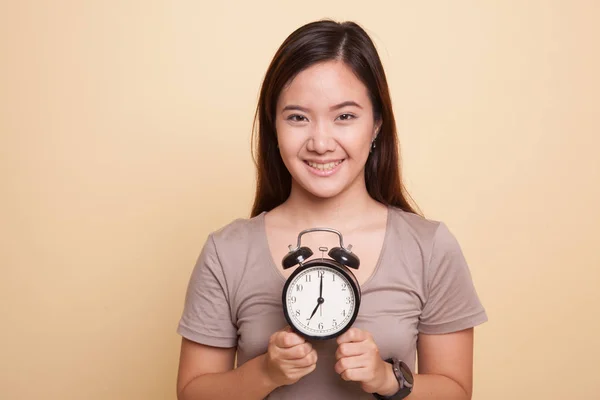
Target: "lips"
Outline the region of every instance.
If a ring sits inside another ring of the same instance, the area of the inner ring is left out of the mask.
[[[309,172],[319,177],[329,177],[337,173],[344,164],[345,159],[340,159],[336,160],[326,160],[318,162],[313,160],[306,160],[305,163]]]

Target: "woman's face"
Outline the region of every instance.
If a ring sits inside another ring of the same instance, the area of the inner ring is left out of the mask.
[[[380,125],[374,121],[373,109],[366,87],[342,61],[331,61],[314,65],[298,74],[282,91],[279,97],[276,110],[276,127],[278,143],[281,156],[292,177],[293,185],[298,185],[316,197],[329,198],[359,185],[364,186],[364,169],[372,142],[376,135]]]

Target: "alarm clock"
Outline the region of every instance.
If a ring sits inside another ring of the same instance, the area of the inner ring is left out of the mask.
[[[288,323],[295,332],[307,339],[325,340],[334,338],[342,334],[352,326],[359,312],[361,297],[361,292],[359,284],[351,269],[359,269],[360,259],[351,251],[352,245],[344,246],[342,234],[337,230],[329,228],[312,228],[301,231],[298,236],[297,246],[293,248],[289,244],[289,251],[283,259],[282,264],[284,270],[299,265],[285,282],[282,293],[283,312]],[[318,247],[322,254],[326,252],[330,258],[324,257],[307,260],[314,254],[310,248],[301,245],[301,237],[306,233],[321,231],[333,233],[339,237],[340,247],[335,247],[329,250],[325,247]]]

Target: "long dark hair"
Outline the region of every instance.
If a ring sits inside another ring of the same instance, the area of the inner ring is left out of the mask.
[[[262,85],[256,110],[252,139],[253,147],[253,157],[257,170],[257,182],[254,202],[251,213],[252,217],[275,208],[287,199],[291,190],[291,175],[285,166],[278,150],[275,126],[276,106],[279,95],[284,86],[299,73],[313,64],[330,60],[340,60],[346,63],[367,88],[374,110],[375,119],[381,119],[382,123],[374,148],[367,161],[365,168],[365,179],[368,192],[371,197],[384,204],[394,206],[408,212],[417,213],[408,200],[409,196],[404,187],[400,170],[399,148],[395,121],[387,81],[382,64],[375,47],[368,35],[357,23],[351,21],[340,23],[330,20],[321,20],[309,23],[297,29],[287,37],[275,54],[268,68]]]

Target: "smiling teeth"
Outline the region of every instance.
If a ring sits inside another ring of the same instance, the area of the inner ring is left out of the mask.
[[[308,165],[316,169],[318,169],[322,171],[330,170],[334,168],[342,162],[341,160],[337,161],[323,164],[312,162],[308,162]]]

